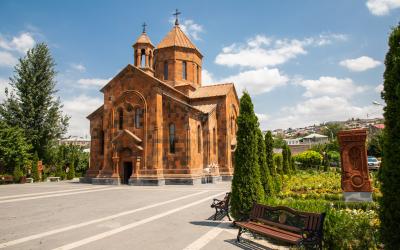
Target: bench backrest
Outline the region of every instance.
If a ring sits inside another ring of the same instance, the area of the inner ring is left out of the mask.
[[[299,211],[283,206],[278,206],[274,207],[260,204],[254,204],[250,216],[250,220],[257,221],[268,225],[273,226],[294,232],[299,232],[303,231],[316,232],[322,235],[323,222],[325,214],[313,213]]]
[[[223,200],[224,204],[224,205],[227,209],[229,206],[231,194],[231,192],[227,192]]]

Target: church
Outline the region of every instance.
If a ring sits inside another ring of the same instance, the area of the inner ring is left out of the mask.
[[[175,25],[157,46],[153,45],[143,25],[143,31],[133,45],[134,64],[129,64],[101,89],[104,96],[104,104],[88,116],[90,123],[91,146],[90,151],[90,166],[85,176],[79,181],[96,184],[162,185],[177,184],[186,184],[190,185],[223,180],[231,180],[234,171],[233,154],[236,148],[236,120],[239,113],[239,101],[233,82],[202,86],[202,54],[180,27],[176,14]]]

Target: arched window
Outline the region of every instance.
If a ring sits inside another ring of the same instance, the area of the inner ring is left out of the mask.
[[[197,130],[197,139],[198,153],[201,153],[201,130],[200,125],[198,125]]]
[[[217,146],[216,139],[217,141],[216,136],[216,130],[214,126],[213,131],[213,153],[216,154],[216,148]]]
[[[104,136],[104,132],[102,129],[100,132],[100,137],[99,135],[100,144],[99,142],[100,146],[100,155],[104,155],[104,138],[105,140]]]
[[[141,126],[140,121],[141,123],[141,113],[142,111],[138,106],[135,110],[135,128],[140,128]]]
[[[145,49],[142,49],[141,52],[141,68],[144,68],[145,66],[145,58],[146,56]]]
[[[188,62],[184,61],[182,63],[182,78],[183,80],[187,80],[187,63]]]
[[[164,80],[168,80],[168,63],[166,60],[164,63]]]
[[[119,124],[119,129],[122,130],[123,128],[123,110],[121,109],[119,109],[118,113],[119,121],[118,126]]]
[[[175,125],[171,123],[169,126],[169,149],[170,153],[175,153]]]

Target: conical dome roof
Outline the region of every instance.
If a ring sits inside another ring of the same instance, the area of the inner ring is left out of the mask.
[[[199,50],[197,48],[190,40],[187,35],[183,32],[179,26],[180,25],[175,25],[172,29],[163,39],[158,45],[157,48],[158,49],[170,47],[180,47],[193,49],[197,51],[197,52],[201,54]]]
[[[136,41],[135,44],[149,44],[153,46],[154,48],[154,46],[151,41],[146,32],[145,32],[141,33],[141,34]]]

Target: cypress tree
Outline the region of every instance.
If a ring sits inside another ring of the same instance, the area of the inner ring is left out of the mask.
[[[32,164],[31,174],[31,178],[35,179],[33,180],[36,181],[40,181],[40,177],[38,167],[38,163],[39,159],[37,154],[35,153],[33,157]]]
[[[266,162],[272,176],[275,176],[276,174],[276,170],[274,166],[273,157],[273,145],[274,143],[271,131],[267,131],[266,136],[265,134],[265,139],[266,157]]]
[[[283,174],[289,174],[289,158],[288,147],[286,143],[283,145],[282,152],[282,170]]]
[[[264,137],[260,129],[257,129],[258,150],[258,161],[260,169],[261,180],[262,186],[263,186],[265,195],[271,195],[272,192],[273,194],[274,188],[272,181],[272,180],[268,166],[267,167],[266,149],[264,141]]]
[[[400,220],[400,198],[399,194],[400,186],[400,108],[400,23],[392,32],[389,37],[389,50],[385,57],[384,87],[382,97],[386,103],[384,110],[385,125],[383,149],[383,164],[380,171],[381,187],[382,197],[380,201],[381,236],[386,249],[400,249],[400,235],[398,231],[398,224]]]
[[[254,202],[261,202],[264,198],[264,190],[261,183],[257,152],[258,146],[257,134],[258,126],[257,118],[254,112],[254,108],[250,97],[248,93],[244,92],[240,100],[240,111],[237,120],[238,127],[237,136],[237,147],[234,154],[235,168],[232,184],[231,211],[233,217],[237,220],[247,219],[252,208]]]
[[[24,58],[19,59],[19,63],[15,67],[15,75],[10,79],[11,93],[6,88],[6,100],[0,106],[0,117],[10,126],[22,128],[28,141],[33,147],[32,152],[37,152],[40,160],[44,158],[45,154],[49,147],[66,132],[69,117],[63,115],[61,111],[62,106],[59,99],[55,98],[56,89],[55,88],[55,79],[56,73],[54,68],[55,64],[48,48],[44,43],[40,43],[30,50]]]

